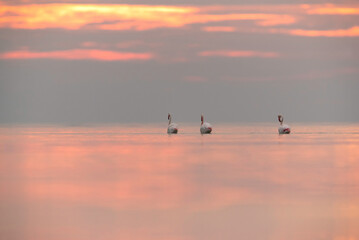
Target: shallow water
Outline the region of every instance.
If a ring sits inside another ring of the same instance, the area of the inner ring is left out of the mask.
[[[67,127],[51,126],[0,127],[0,239],[43,240],[112,240],[116,239],[167,240],[273,239],[277,240],[286,239],[296,240],[317,239],[354,240],[359,239],[359,124],[292,124],[292,135],[278,135],[276,124],[224,125],[216,124],[212,135],[199,135],[199,125],[181,125],[179,135],[166,135],[166,125],[152,125]]]

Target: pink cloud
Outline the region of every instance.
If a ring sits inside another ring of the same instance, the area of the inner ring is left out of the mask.
[[[223,50],[219,50],[217,51],[204,51],[199,53],[199,56],[210,57],[214,56],[225,57],[237,58],[242,57],[250,57],[269,58],[274,58],[279,57],[279,54],[275,52],[270,52],[250,51],[233,51]]]
[[[236,30],[236,28],[235,27],[227,26],[206,26],[208,27],[203,27],[202,30],[208,32],[235,32]]]
[[[0,54],[0,59],[54,59],[77,60],[87,60],[110,61],[120,61],[143,60],[148,60],[154,58],[153,54],[149,53],[140,53],[124,52],[108,51],[93,49],[75,49],[71,50],[60,51],[40,52],[33,52],[25,50],[23,51],[18,51],[8,52]]]
[[[355,37],[359,36],[359,26],[354,26],[354,27],[347,29],[324,30],[314,30],[294,29],[272,29],[271,32],[274,33],[281,33],[298,36],[313,37]]]

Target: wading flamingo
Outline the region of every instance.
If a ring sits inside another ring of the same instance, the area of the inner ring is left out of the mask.
[[[170,134],[176,134],[178,131],[178,125],[175,123],[171,123],[171,116],[168,112],[168,121],[169,119],[167,133]]]
[[[201,125],[200,130],[201,134],[207,134],[211,133],[212,129],[212,128],[211,124],[210,124],[206,122],[204,122],[204,118],[202,114],[201,116]]]
[[[285,124],[283,124],[283,119],[282,115],[278,115],[278,119],[280,123],[280,127],[279,125],[278,130],[279,134],[289,134],[291,130],[289,126]]]

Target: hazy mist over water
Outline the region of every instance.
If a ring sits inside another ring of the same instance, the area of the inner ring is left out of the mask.
[[[151,68],[123,66],[112,64],[106,65],[102,63],[84,68],[78,63],[72,63],[80,69],[73,72],[56,74],[49,72],[28,73],[26,69],[15,70],[14,74],[8,78],[5,73],[0,80],[0,123],[9,124],[13,123],[18,124],[30,123],[51,124],[124,123],[155,123],[167,120],[167,112],[171,113],[175,122],[195,122],[200,121],[200,114],[203,113],[208,121],[225,122],[269,122],[276,121],[277,114],[283,114],[286,122],[359,122],[359,111],[356,105],[358,101],[359,81],[343,79],[300,81],[285,80],[279,81],[262,81],[226,82],[214,77],[213,81],[205,82],[186,82],[174,80],[172,76],[163,75],[161,66],[155,65]],[[101,71],[118,71],[112,76],[104,79],[97,72],[96,68],[105,68]],[[156,80],[148,80],[143,75],[150,76],[154,74],[161,74]],[[129,79],[123,76],[124,72],[137,73]],[[74,75],[85,77],[87,81],[73,80]],[[176,66],[173,71],[182,72],[184,66]],[[46,62],[43,67],[52,69]],[[29,74],[34,77],[27,78]]]
[[[144,125],[104,125],[76,127],[42,126],[17,126],[0,128],[0,199],[0,234],[2,239],[41,240],[66,239],[70,240],[119,239],[163,240],[174,239],[178,240],[261,239],[285,240],[334,239],[358,240],[359,236],[358,224],[359,220],[359,124],[291,124],[292,135],[277,135],[277,124],[214,124],[212,135],[199,135],[199,124],[181,124],[177,135],[166,135],[166,124]]]

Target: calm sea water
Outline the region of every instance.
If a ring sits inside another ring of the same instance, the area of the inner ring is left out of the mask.
[[[25,240],[200,240],[244,239],[303,240],[312,239],[359,240],[359,124],[292,124],[292,135],[277,135],[277,124],[229,125],[214,125],[213,135],[199,135],[199,126],[182,124],[178,135],[166,135],[166,124],[160,125],[102,126],[74,127],[34,126],[0,127],[0,239]]]

